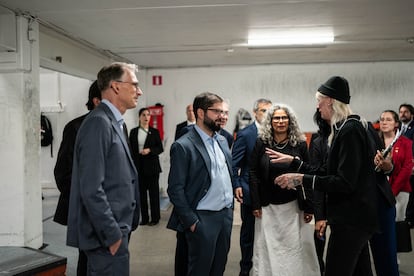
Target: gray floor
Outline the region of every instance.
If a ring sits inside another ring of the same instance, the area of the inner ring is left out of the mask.
[[[131,275],[136,276],[169,276],[174,275],[175,233],[165,228],[171,209],[165,199],[161,204],[162,208],[160,225],[152,226],[141,226],[132,235],[130,243],[131,261]],[[65,246],[66,232],[66,227],[53,222],[52,217],[54,213],[57,200],[57,196],[53,194],[49,195],[46,194],[43,203],[43,215],[44,243],[47,244],[44,251],[67,257],[67,275],[71,276],[76,274],[77,249]],[[238,262],[240,258],[239,241],[238,243],[240,228],[240,219],[238,215],[238,206],[236,206],[231,248],[225,274],[225,276],[236,276],[239,272],[239,267]],[[414,276],[414,253],[399,253],[400,265],[400,274]],[[412,230],[412,237],[414,237],[414,230]]]

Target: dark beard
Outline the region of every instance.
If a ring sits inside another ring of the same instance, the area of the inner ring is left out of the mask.
[[[209,129],[214,132],[219,131],[221,128],[219,124],[207,117],[205,117],[203,122],[205,126]]]
[[[403,123],[407,123],[411,120],[408,118],[400,118],[400,121]]]

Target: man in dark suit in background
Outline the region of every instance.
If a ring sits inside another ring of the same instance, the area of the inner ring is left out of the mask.
[[[73,157],[76,135],[84,119],[90,112],[74,119],[65,125],[64,129],[55,167],[54,172],[55,180],[58,188],[61,194],[60,195],[54,217],[54,221],[62,225],[67,225],[69,203],[69,199],[71,183],[73,161]],[[88,101],[86,105],[89,111],[93,110],[101,102],[101,94],[96,81],[94,81],[89,89]],[[77,268],[77,275],[82,276],[87,275],[87,257],[83,251],[79,250],[79,254]]]
[[[400,105],[399,110],[399,118],[401,122],[401,131],[403,131],[403,135],[413,141],[414,139],[414,122],[413,118],[414,114],[414,107],[410,104],[405,103]],[[410,180],[412,191],[410,194],[409,200],[406,211],[406,220],[412,229],[414,226],[414,176],[412,171],[412,174]],[[412,152],[414,157],[414,142]]]
[[[207,92],[199,95],[194,99],[193,107],[195,111],[196,125],[186,134],[172,144],[170,153],[171,159],[171,165],[168,180],[168,195],[174,207],[167,226],[170,229],[184,233],[188,246],[188,275],[206,276],[213,275],[223,275],[227,261],[227,256],[229,251],[233,216],[233,199],[231,173],[231,157],[227,142],[223,136],[215,134],[220,128],[220,122],[224,113],[222,105],[223,100],[217,95]]]
[[[183,128],[187,127],[185,126],[194,125],[195,123],[195,118],[193,110],[193,106],[194,105],[190,104],[186,107],[186,112],[187,120],[176,125],[175,137],[174,140],[176,140],[181,136],[180,134]]]
[[[223,128],[226,126],[228,120],[229,114],[229,103],[226,101],[224,101],[223,104],[223,109],[224,113],[222,118],[220,122],[220,126],[221,128],[218,133],[221,135],[223,135],[226,139],[228,143],[229,148],[231,149],[232,145],[233,145],[234,139],[233,135],[231,134]]]
[[[271,101],[266,99],[259,99],[254,104],[253,112],[255,116],[255,122],[246,127],[238,132],[232,149],[233,173],[234,182],[233,183],[234,194],[237,200],[241,205],[241,215],[242,223],[240,233],[241,258],[240,265],[241,270],[239,276],[248,275],[252,267],[253,246],[254,238],[254,231],[255,219],[251,205],[249,186],[249,164],[250,156],[256,142],[257,136],[257,129],[265,117],[266,112],[272,105]]]
[[[88,275],[129,275],[129,261],[128,234],[138,226],[139,218],[139,200],[138,177],[130,152],[128,144],[122,129],[124,120],[122,116],[127,109],[136,108],[138,97],[142,94],[135,74],[136,66],[132,64],[120,63],[112,63],[111,65],[103,67],[98,74],[98,86],[101,91],[102,101],[84,120],[78,132],[75,145],[68,219],[67,244],[85,251],[88,258]]]

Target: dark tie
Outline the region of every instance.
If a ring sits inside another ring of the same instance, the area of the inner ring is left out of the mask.
[[[404,135],[407,129],[407,125],[403,125],[401,129],[401,134]]]

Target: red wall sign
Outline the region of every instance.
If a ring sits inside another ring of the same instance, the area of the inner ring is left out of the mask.
[[[158,86],[162,85],[162,76],[160,75],[153,75],[152,78],[152,83],[154,86]]]

